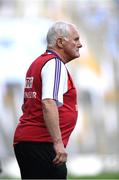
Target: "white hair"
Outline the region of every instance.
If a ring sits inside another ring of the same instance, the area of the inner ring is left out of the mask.
[[[72,24],[61,21],[58,21],[50,27],[48,32],[47,35],[47,46],[50,47],[54,47],[56,43],[57,38],[60,37],[64,37],[62,38],[68,37],[69,31],[69,26],[73,25]]]

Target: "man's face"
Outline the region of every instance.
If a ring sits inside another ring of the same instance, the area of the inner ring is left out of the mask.
[[[71,26],[70,29],[70,31],[68,37],[64,39],[64,52],[67,58],[67,61],[69,61],[73,59],[78,58],[80,56],[79,52],[79,48],[83,47],[82,46],[82,44],[80,42],[79,32],[78,31],[75,27]]]

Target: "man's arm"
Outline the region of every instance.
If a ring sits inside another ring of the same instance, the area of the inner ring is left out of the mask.
[[[42,99],[42,104],[43,110],[44,120],[50,134],[52,138],[56,155],[55,159],[52,161],[56,164],[60,164],[64,162],[66,162],[67,158],[67,154],[64,147],[62,140],[62,139],[59,123],[59,116],[58,109],[56,103],[53,99],[44,99],[43,101]]]

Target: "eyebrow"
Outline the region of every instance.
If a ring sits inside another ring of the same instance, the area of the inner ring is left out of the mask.
[[[78,37],[73,38],[76,40],[77,40],[81,39]]]

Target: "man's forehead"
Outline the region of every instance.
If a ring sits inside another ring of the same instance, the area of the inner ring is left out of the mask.
[[[78,35],[79,33],[79,32],[78,28],[74,25],[70,25],[70,30],[77,33]]]
[[[70,30],[71,35],[79,37],[79,30],[75,27],[71,27]]]

